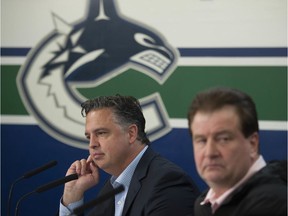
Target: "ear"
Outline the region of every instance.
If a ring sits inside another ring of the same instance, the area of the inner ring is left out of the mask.
[[[129,126],[128,129],[128,134],[130,143],[134,143],[136,141],[138,134],[138,128],[136,124],[133,124]]]
[[[257,156],[259,153],[259,136],[258,132],[254,132],[249,138],[250,148],[250,154],[252,158],[257,158]]]

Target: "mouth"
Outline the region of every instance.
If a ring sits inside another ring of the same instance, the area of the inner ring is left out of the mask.
[[[223,166],[219,164],[207,164],[209,165],[205,165],[204,168],[204,169],[209,170],[221,169]]]
[[[104,157],[104,153],[93,153],[92,156],[93,159],[96,160],[100,159]]]

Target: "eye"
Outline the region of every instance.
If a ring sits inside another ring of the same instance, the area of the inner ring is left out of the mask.
[[[193,143],[199,145],[204,145],[206,142],[206,138],[202,137],[197,137],[193,139]]]
[[[155,48],[156,47],[155,42],[155,40],[149,36],[141,33],[136,33],[134,37],[136,41],[140,44],[144,46],[153,48],[153,47]]]
[[[97,131],[96,136],[98,137],[102,137],[107,135],[109,133],[106,131]]]
[[[222,135],[218,136],[216,140],[219,142],[225,144],[223,143],[227,143],[232,139],[231,136],[227,135]]]

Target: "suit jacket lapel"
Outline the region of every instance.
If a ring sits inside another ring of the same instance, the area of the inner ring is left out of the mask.
[[[115,198],[113,197],[107,200],[102,203],[100,203],[87,215],[90,216],[114,216],[115,214]],[[105,194],[110,191],[114,189],[113,188],[109,180],[105,183],[105,184],[103,188],[99,194],[98,196],[100,196],[103,194]]]
[[[129,189],[125,200],[125,204],[123,210],[122,216],[125,216],[134,201],[135,197],[141,188],[141,180],[146,177],[148,170],[149,164],[150,166],[151,160],[157,155],[149,146],[146,151],[143,155],[138,164],[132,177]]]

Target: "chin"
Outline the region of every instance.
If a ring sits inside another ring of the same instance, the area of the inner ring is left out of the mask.
[[[223,176],[224,176],[223,174],[219,174],[218,172],[218,174],[214,173],[215,174],[208,174],[207,176],[207,174],[203,176],[203,179],[208,182],[219,182],[223,181]]]

